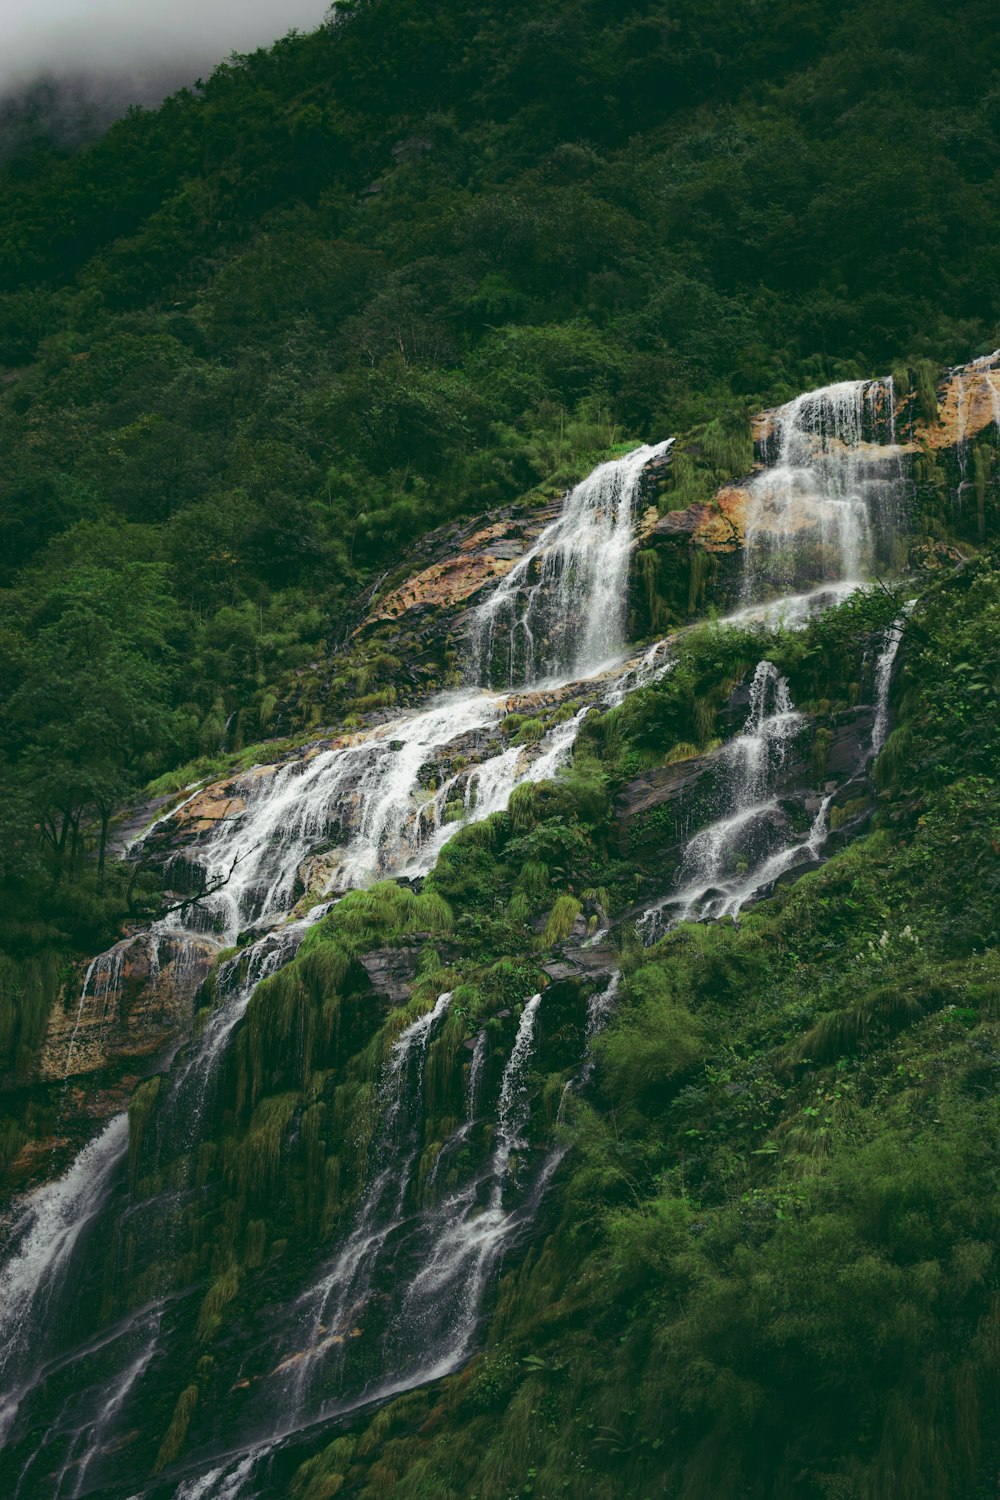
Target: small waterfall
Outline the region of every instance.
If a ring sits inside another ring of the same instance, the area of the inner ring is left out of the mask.
[[[916,600],[910,600],[903,612],[886,631],[876,663],[874,678],[874,690],[875,708],[870,755],[877,756],[885,742],[889,726],[889,698],[895,661],[903,636],[907,615]]]
[[[86,1414],[81,1424],[72,1434],[52,1492],[54,1496],[78,1497],[86,1493],[87,1475],[111,1434],[129,1397],[156,1355],[162,1308],[156,1305],[131,1333],[138,1332],[138,1352],[124,1363],[112,1380],[95,1415]]]
[[[370,1179],[355,1212],[353,1228],[321,1280],[299,1300],[299,1325],[304,1309],[308,1330],[305,1347],[281,1358],[273,1373],[284,1382],[280,1431],[294,1430],[308,1413],[333,1416],[454,1369],[468,1353],[478,1325],[485,1288],[500,1255],[535,1208],[554,1167],[542,1168],[526,1196],[511,1175],[512,1156],[525,1147],[530,1110],[527,1077],[540,995],[526,1002],[500,1083],[494,1126],[494,1144],[485,1167],[475,1168],[446,1199],[427,1208],[414,1207],[412,1186],[421,1143],[424,1071],[428,1044],[452,999],[444,993],[433,1008],[402,1032],[385,1066],[381,1088],[382,1121]],[[466,1087],[465,1120],[441,1149],[449,1156],[474,1125],[486,1056],[486,1034],[477,1034]]]
[[[470,1125],[475,1121],[478,1098],[486,1054],[486,1031],[479,1031],[476,1036],[469,1066],[465,1103],[466,1123]]]
[[[604,989],[595,991],[589,999],[585,1034],[586,1042],[586,1053],[581,1071],[575,1078],[571,1078],[564,1087],[557,1123],[561,1123],[570,1091],[580,1091],[589,1083],[594,1071],[595,1061],[592,1051],[592,1042],[608,1025],[613,1013],[622,976],[618,969],[611,973]]]
[[[530,1109],[527,1076],[541,996],[536,994],[524,1005],[512,1049],[502,1075],[495,1124],[495,1145],[485,1178],[474,1178],[428,1216],[424,1254],[406,1292],[398,1325],[419,1330],[424,1364],[418,1380],[456,1367],[469,1352],[479,1320],[485,1287],[503,1250],[535,1208],[548,1179],[543,1169],[526,1201],[505,1208],[505,1193],[516,1186],[511,1180],[512,1157],[525,1148]]]
[[[88,1000],[92,1001],[93,1021],[100,1029],[117,1010],[124,967],[125,956],[132,940],[125,939],[106,952],[94,958],[88,967],[83,982],[74,1026],[68,1045],[65,1071],[67,1078],[71,1075],[78,1050],[79,1040]],[[155,939],[150,937],[151,947],[155,950]]]
[[[535,745],[495,749],[507,700],[483,694],[443,700],[432,709],[385,724],[359,744],[324,751],[243,776],[233,786],[233,812],[219,820],[202,842],[184,851],[183,860],[211,894],[186,917],[173,919],[178,931],[184,922],[221,931],[231,940],[247,925],[271,923],[287,914],[305,878],[318,893],[349,889],[389,875],[419,876],[431,869],[442,847],[462,823],[481,820],[504,808],[516,784],[550,778],[567,758],[589,704],[569,720],[556,725]],[[476,753],[477,744],[487,752],[474,764],[450,772],[452,757]]]
[[[310,1326],[308,1346],[303,1356],[297,1353],[277,1367],[294,1369],[295,1406],[300,1410],[308,1389],[309,1362],[335,1349],[343,1351],[352,1320],[361,1315],[371,1296],[380,1252],[389,1236],[401,1226],[413,1162],[418,1150],[422,1115],[424,1066],[430,1036],[452,1001],[451,991],[439,995],[434,1007],[408,1026],[394,1043],[384,1070],[380,1091],[383,1112],[380,1134],[375,1153],[376,1170],[356,1209],[354,1226],[324,1278],[303,1298]]]
[[[528,1114],[525,1072],[531,1050],[536,1016],[541,1000],[540,994],[536,994],[528,1001],[523,1010],[513,1048],[502,1079],[497,1116],[497,1147],[493,1167],[494,1186],[493,1201],[498,1208],[502,1200],[503,1188],[510,1164],[511,1155],[525,1144],[523,1134],[527,1124]]]
[[[588,1006],[588,1013],[586,1033],[588,1043],[605,1028],[612,1015],[621,979],[621,972],[616,970],[611,975],[605,988],[591,996]]]
[[[472,676],[481,683],[524,684],[550,679],[588,677],[623,651],[628,575],[635,507],[645,466],[668,451],[670,441],[639,447],[625,457],[602,464],[571,491],[558,518],[545,528],[534,545],[475,612],[471,636]]]
[[[103,1206],[128,1146],[128,1117],[122,1113],[110,1120],[99,1135],[79,1154],[63,1176],[29,1194],[6,1233],[5,1258],[0,1276],[0,1369],[6,1393],[0,1400],[0,1441],[8,1431],[26,1389],[30,1387],[46,1353],[52,1334],[50,1313],[57,1303],[78,1242]]]
[[[164,1115],[164,1130],[179,1129],[186,1140],[194,1143],[211,1098],[220,1060],[258,985],[290,961],[308,930],[329,911],[331,902],[314,907],[306,917],[267,933],[253,943],[218,965],[215,981],[216,1004],[196,1040],[191,1043],[169,1078],[169,1096]]]
[[[833,587],[845,593],[862,581],[875,559],[888,553],[897,524],[900,500],[900,471],[895,447],[894,394],[891,379],[841,382],[800,396],[771,414],[771,430],[763,445],[766,469],[750,483],[744,570],[744,604],[750,606],[776,592],[787,595],[803,588]]]
[[[804,841],[792,838],[773,789],[791,744],[804,722],[791,703],[787,682],[769,660],[759,662],[751,683],[748,716],[742,733],[722,748],[719,767],[720,794],[724,809],[722,815],[694,835],[685,847],[673,892],[650,908],[636,925],[645,942],[653,942],[677,922],[735,916],[751,897],[804,857],[812,857],[825,837],[827,807],[824,803]]]

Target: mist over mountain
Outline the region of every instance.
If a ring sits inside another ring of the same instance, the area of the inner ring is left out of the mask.
[[[131,106],[155,107],[171,93],[209,74],[219,61],[235,52],[249,52],[296,28],[311,28],[323,20],[324,0],[296,0],[290,5],[271,0],[254,0],[236,10],[216,0],[200,5],[188,0],[165,9],[140,7],[123,0],[97,5],[84,0],[52,0],[26,14],[0,16],[0,161],[43,146],[70,150],[96,137]]]
[[[11,86],[0,99],[0,161],[9,160],[39,149],[73,150],[96,138],[132,106],[155,107],[168,95],[192,81],[191,64],[180,62],[144,71],[120,73],[45,73]]]

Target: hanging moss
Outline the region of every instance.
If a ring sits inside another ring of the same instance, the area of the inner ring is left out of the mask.
[[[898,784],[908,768],[912,748],[913,734],[912,724],[907,721],[895,728],[888,736],[877,758],[874,769],[874,778],[876,786],[880,791],[886,791]]]
[[[243,1258],[245,1266],[249,1269],[254,1269],[264,1264],[267,1228],[266,1222],[263,1218],[248,1220],[246,1227]]]
[[[512,828],[518,832],[529,832],[536,822],[535,804],[536,782],[523,782],[513,789],[508,804],[508,814]]]
[[[468,1035],[468,1029],[463,1015],[458,1012],[464,1009],[457,992],[451,1010],[428,1048],[425,1070],[425,1110],[428,1120],[435,1120],[448,1109],[461,1080],[461,1071],[458,1065],[458,1054]]]
[[[340,943],[347,954],[359,953],[410,932],[447,933],[452,930],[454,921],[450,906],[439,893],[432,890],[414,891],[411,887],[384,880],[366,889],[350,892],[302,947],[308,952],[324,947],[333,939]]]
[[[290,1492],[292,1500],[333,1500],[346,1482],[345,1474],[349,1470],[357,1445],[357,1439],[351,1435],[336,1439],[318,1454],[304,1463],[297,1471]]]
[[[929,360],[921,359],[915,364],[915,382],[921,414],[928,424],[937,422],[939,414],[936,387],[939,374],[938,366]]]
[[[992,449],[985,444],[979,443],[974,450],[973,459],[974,486],[977,505],[977,529],[980,540],[985,539],[987,531],[987,502],[993,470],[994,456]]]
[[[169,1427],[158,1452],[154,1467],[154,1473],[158,1473],[177,1458],[183,1446],[191,1418],[198,1404],[199,1390],[197,1385],[191,1384],[182,1391],[175,1406]]]
[[[36,1052],[44,1039],[50,1012],[60,990],[62,961],[55,951],[43,951],[34,956],[16,960],[0,952],[0,1073],[13,1069],[23,1076],[30,1072]]]
[[[222,1310],[237,1294],[240,1282],[239,1273],[235,1265],[231,1265],[212,1283],[199,1309],[196,1333],[200,1342],[207,1342],[220,1326]]]
[[[161,1081],[160,1074],[141,1083],[133,1094],[128,1104],[129,1136],[128,1176],[133,1191],[137,1180],[144,1133],[160,1091]]]
[[[644,589],[648,628],[652,631],[658,631],[666,616],[666,606],[658,591],[659,575],[659,554],[655,548],[647,548],[639,551],[636,557],[637,572]]]
[[[231,1170],[241,1200],[263,1197],[273,1187],[279,1169],[282,1145],[285,1134],[299,1103],[299,1096],[295,1093],[283,1093],[262,1099],[255,1109],[248,1130],[237,1146]]]
[[[821,726],[814,731],[812,746],[812,758],[817,776],[821,778],[825,775],[826,771],[830,748],[833,741],[833,731],[827,727]]]
[[[261,983],[250,1000],[244,1024],[236,1038],[237,1080],[237,1109],[255,1105],[269,1079],[269,1087],[289,1085],[303,1088],[315,1065],[326,1057],[335,1043],[342,1005],[338,992],[350,967],[350,958],[337,946],[330,942],[313,945],[291,963]]]
[[[689,556],[689,572],[688,613],[690,617],[696,614],[703,604],[706,586],[711,567],[709,554],[699,547],[692,547]]]
[[[321,1234],[325,1237],[331,1232],[342,1205],[341,1164],[339,1157],[328,1155],[324,1164],[324,1200],[322,1213]]]
[[[523,892],[516,892],[512,897],[507,909],[509,917],[512,923],[519,925],[526,924],[532,913],[532,904],[528,896]]]

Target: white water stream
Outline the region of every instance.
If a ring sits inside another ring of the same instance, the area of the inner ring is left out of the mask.
[[[565,762],[593,701],[612,706],[670,668],[669,648],[662,642],[622,665],[630,547],[643,471],[670,446],[663,442],[602,466],[570,494],[563,511],[474,614],[469,675],[473,682],[526,683],[532,692],[571,682],[589,699],[530,746],[508,745],[501,730],[512,697],[478,687],[450,695],[340,745],[311,751],[235,777],[220,816],[180,857],[194,888],[220,889],[162,926],[175,941],[210,930],[221,943],[254,926],[257,941],[221,967],[216,984],[222,1000],[169,1079],[172,1105],[194,1139],[220,1060],[258,982],[286,962],[324,904],[292,924],[287,919],[304,891],[323,901],[378,877],[426,874],[457,827],[505,808],[515,785],[549,777]],[[383,1305],[382,1369],[366,1366],[359,1399],[371,1400],[457,1366],[473,1344],[484,1291],[501,1255],[533,1212],[562,1152],[550,1150],[526,1190],[516,1167],[531,1109],[526,1083],[541,1000],[526,1002],[494,1099],[493,1149],[484,1166],[425,1208],[407,1197],[417,1156],[427,1047],[451,1004],[447,993],[399,1037],[390,1056],[381,1091],[382,1131],[350,1231],[298,1309],[301,1341],[278,1359],[276,1370],[288,1399],[278,1425],[282,1431],[338,1409],[334,1385],[356,1345],[353,1320],[377,1302]],[[873,382],[803,396],[776,415],[776,464],[754,482],[743,620],[778,618],[795,625],[858,585],[884,521],[869,515],[889,491],[862,439],[882,418],[885,384]],[[756,841],[773,809],[769,782],[800,722],[778,673],[765,661],[757,670],[746,729],[724,752],[728,789],[725,815],[687,846],[680,888],[648,921],[735,912],[762,883],[756,876],[819,849],[825,829],[825,803],[807,840]],[[45,1321],[44,1296],[65,1277],[74,1243],[57,1200],[97,1214],[127,1140],[121,1116],[109,1161],[108,1128],[49,1189],[52,1211],[33,1210],[35,1229],[17,1238],[4,1275],[23,1288],[16,1328],[34,1329]],[[488,1107],[486,1036],[480,1032],[470,1061],[464,1117],[437,1160],[452,1160]],[[155,1349],[160,1322],[151,1320],[149,1342],[132,1354],[103,1400],[98,1431],[127,1410]],[[182,1488],[190,1496],[242,1494],[255,1468],[245,1452]],[[106,1007],[116,982],[114,950],[93,966],[81,1000],[78,1024],[89,1002]],[[96,1452],[93,1441],[53,1494],[84,1494]],[[587,1038],[603,1026],[614,1001],[616,977],[593,1005]],[[407,1269],[396,1296],[384,1303],[386,1266],[396,1255]],[[776,601],[765,596],[782,586],[792,591]]]
[[[668,452],[672,439],[656,445],[639,447],[624,458],[600,465],[568,495],[563,510],[476,611],[471,636],[473,674],[476,681],[521,684],[590,677],[620,655],[623,646],[629,570],[635,512],[645,467]]]
[[[893,388],[891,379],[839,383],[800,396],[771,414],[771,429],[763,445],[765,467],[749,484],[742,606],[726,623],[801,628],[816,612],[841,602],[860,587],[881,556],[889,557],[902,512],[901,473],[895,439]],[[758,664],[751,684],[749,714],[742,733],[723,748],[716,769],[717,816],[688,839],[672,890],[642,914],[636,927],[644,942],[654,942],[678,922],[737,917],[742,908],[790,870],[816,862],[827,839],[831,794],[822,797],[804,836],[793,828],[777,794],[785,758],[803,722],[791,703],[787,684],[766,659]],[[901,631],[899,622],[890,629],[876,667],[873,751],[880,749],[888,725],[888,693]]]
[[[804,394],[771,414],[771,430],[763,445],[766,467],[751,483],[746,528],[744,604],[750,605],[774,593],[789,595],[804,584],[848,589],[864,580],[877,556],[885,553],[899,519],[901,477],[894,431],[894,393],[891,379],[843,382]]]
[[[83,1149],[63,1175],[32,1193],[22,1203],[5,1236],[7,1252],[0,1274],[0,1410],[0,1445],[15,1417],[22,1398],[48,1350],[44,1334],[49,1305],[71,1263],[75,1247],[102,1208],[115,1175],[128,1148],[128,1123],[126,1114],[119,1114]]]

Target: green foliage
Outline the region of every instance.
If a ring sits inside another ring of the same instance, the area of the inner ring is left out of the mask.
[[[129,1101],[128,1109],[129,1131],[129,1158],[128,1167],[130,1182],[135,1181],[142,1154],[144,1133],[159,1094],[161,1082],[161,1076],[157,1075],[142,1082],[134,1091]]]
[[[36,1050],[44,1038],[50,1011],[64,980],[60,955],[51,949],[43,949],[39,953],[16,961],[0,952],[0,1072],[16,1071],[23,1074],[30,1072]]]
[[[435,1393],[438,1416],[403,1447],[395,1446],[391,1405],[353,1452],[356,1485],[392,1452],[397,1487],[433,1475],[434,1492],[504,1497],[523,1490],[609,1499],[624,1494],[918,1496],[987,1488],[994,1472],[996,1201],[983,1191],[998,1147],[995,1095],[1000,1042],[996,867],[997,777],[994,703],[998,588],[995,558],[986,554],[926,592],[905,627],[894,709],[900,724],[882,752],[882,827],[734,923],[681,926],[650,951],[625,947],[615,1015],[597,1041],[594,1092],[574,1101],[557,1225],[500,1289],[486,1356]],[[767,653],[823,701],[844,701],[871,638],[899,609],[893,598],[838,611],[798,637],[771,636]],[[649,692],[587,726],[591,745],[626,761],[632,732],[647,733]],[[748,643],[707,636],[677,666],[687,674],[711,651],[726,679]],[[511,843],[544,834],[543,821]]]
[[[156,111],[135,110],[85,151],[38,147],[0,160],[0,450],[3,454],[0,1054],[24,1077],[74,956],[108,946],[124,915],[126,872],[106,858],[111,812],[151,778],[165,791],[254,758],[246,740],[387,706],[414,689],[407,643],[353,641],[331,674],[325,654],[355,627],[355,603],[434,526],[560,489],[633,440],[683,434],[655,498],[664,511],[700,502],[751,465],[747,412],[821,383],[905,364],[924,417],[936,415],[936,371],[992,344],[998,314],[995,30],[984,0],[950,11],[927,0],[895,0],[873,28],[871,6],[756,5],[430,4],[357,0],[315,32],[228,62]],[[879,831],[735,926],[679,931],[647,955],[623,945],[620,1012],[598,1045],[592,1092],[569,1103],[573,1136],[546,1242],[508,1268],[483,1362],[307,1459],[292,1492],[420,1497],[818,1495],[923,1500],[995,1481],[977,1438],[995,1419],[997,983],[997,561],[986,553],[927,589],[904,634],[891,735],[876,767]],[[122,1261],[127,1298],[169,1281],[194,1338],[216,1338],[283,1288],[284,1264],[330,1240],[362,1188],[383,1062],[397,1034],[451,984],[456,1007],[428,1055],[427,1161],[459,1102],[467,1030],[539,988],[529,922],[552,902],[544,940],[561,941],[593,889],[624,905],[636,870],[617,854],[610,794],[642,770],[708,750],[726,733],[730,691],[765,653],[790,677],[795,702],[822,715],[853,704],[873,635],[899,613],[900,597],[871,592],[799,632],[703,629],[687,635],[664,679],[583,725],[570,775],[517,791],[509,811],[458,831],[419,892],[387,882],[343,899],[251,1000],[197,1148],[159,1162],[157,1079],[130,1102],[132,1193],[181,1201],[165,1268]],[[409,1005],[384,1012],[357,1002],[359,954],[431,938]],[[650,547],[638,566],[651,631],[704,608],[716,563],[695,548],[685,577],[666,580]],[[173,1463],[209,1403],[193,1382],[161,1416],[158,1469]],[[978,442],[968,474],[980,542],[995,523],[995,456]],[[17,1152],[46,1108],[26,1092],[0,1130],[0,1154]],[[927,516],[947,505],[948,467],[927,454],[917,468]],[[540,733],[535,716],[507,726],[522,744]]]
[[[154,1472],[158,1472],[172,1462],[179,1454],[183,1446],[191,1419],[198,1404],[199,1388],[196,1384],[190,1384],[183,1390],[178,1398],[169,1427],[164,1437],[157,1456]]]
[[[573,896],[563,893],[556,900],[549,913],[544,931],[544,943],[548,946],[564,941],[569,935],[577,918],[582,910],[581,903]]]

